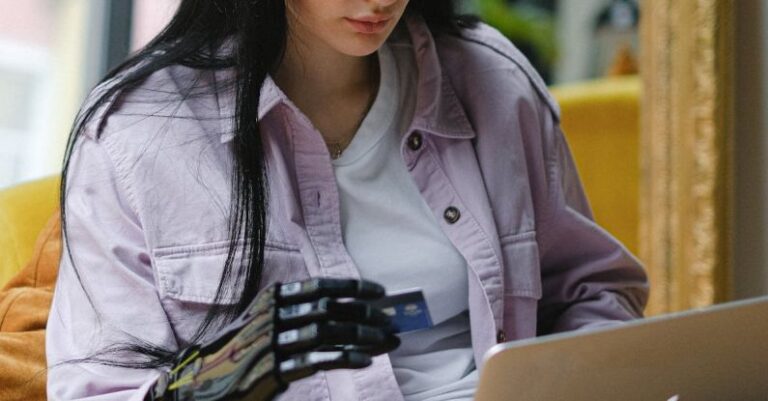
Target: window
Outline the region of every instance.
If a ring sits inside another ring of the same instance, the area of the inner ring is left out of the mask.
[[[63,152],[70,128],[86,94],[108,69],[124,59],[130,47],[133,0],[0,0],[0,188],[23,181],[59,173],[61,169]],[[153,0],[157,3],[168,3],[172,0]]]
[[[44,174],[46,167],[43,160],[49,157],[45,150],[40,150],[53,128],[52,119],[43,117],[52,115],[55,94],[54,61],[56,57],[57,9],[53,2],[42,0],[26,0],[22,2],[11,0],[0,0],[0,187],[18,180]]]

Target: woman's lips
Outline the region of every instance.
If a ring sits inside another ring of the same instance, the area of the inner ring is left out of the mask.
[[[383,32],[386,28],[391,18],[385,19],[372,19],[360,20],[348,18],[344,18],[347,22],[356,32],[366,34],[375,34]]]

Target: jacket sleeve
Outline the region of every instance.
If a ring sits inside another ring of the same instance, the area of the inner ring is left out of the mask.
[[[151,344],[174,351],[177,346],[174,334],[160,301],[140,221],[131,202],[130,187],[121,181],[107,145],[91,137],[81,137],[71,159],[67,182],[64,247],[46,333],[46,351],[49,370],[47,390],[49,400],[141,400],[159,374],[159,370],[117,367],[98,362],[99,360],[118,364],[142,360],[137,356],[115,349],[124,344]]]
[[[637,259],[618,241],[594,222],[590,208],[579,179],[571,154],[557,120],[552,113],[543,113],[542,121],[545,168],[545,193],[540,198],[544,204],[537,212],[539,216],[538,228],[543,294],[539,305],[538,332],[544,334],[601,326],[642,317],[648,296],[647,275]]]

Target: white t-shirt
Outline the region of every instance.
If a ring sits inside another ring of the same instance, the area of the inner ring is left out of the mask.
[[[401,334],[402,346],[390,355],[396,378],[407,401],[472,400],[478,378],[471,345],[468,311],[468,284],[466,261],[441,230],[435,217],[423,199],[408,171],[400,153],[400,141],[412,119],[416,100],[416,67],[412,46],[385,44],[378,52],[381,76],[377,97],[349,146],[333,163],[340,196],[343,237],[347,249],[364,279],[375,281],[385,286],[389,292],[414,288],[422,288],[435,326],[429,330]]]

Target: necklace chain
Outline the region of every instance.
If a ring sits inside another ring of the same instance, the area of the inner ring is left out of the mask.
[[[351,142],[351,138],[343,142],[326,142],[331,158],[334,160],[338,159],[349,144]]]
[[[331,158],[335,160],[339,158],[347,147],[353,140],[357,131],[362,123],[362,121],[370,110],[375,99],[376,89],[376,82],[375,75],[376,62],[372,61],[370,64],[370,76],[373,77],[370,90],[370,93],[366,109],[362,114],[360,123],[353,133],[348,137],[338,141],[325,141]]]

